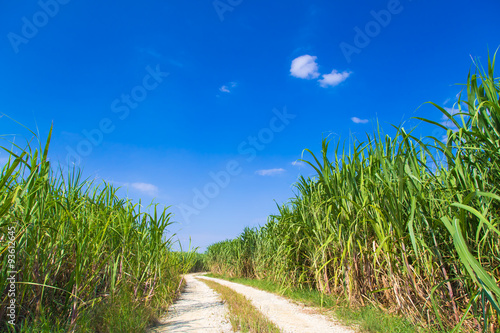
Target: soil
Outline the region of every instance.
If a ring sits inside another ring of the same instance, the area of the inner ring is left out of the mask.
[[[219,296],[204,283],[196,279],[194,274],[188,274],[184,276],[186,282],[186,286],[178,300],[169,308],[167,317],[160,320],[161,325],[151,330],[151,332],[163,333],[166,332],[173,332],[177,333],[186,332],[192,333],[197,332],[202,333],[206,332],[208,333],[233,332],[230,324],[226,317],[228,312],[227,306],[223,304]]]
[[[316,309],[295,303],[274,294],[239,284],[219,279],[205,277],[199,274],[190,274],[185,276],[187,285],[180,298],[169,308],[169,315],[162,321],[163,325],[154,329],[155,332],[232,332],[231,325],[226,318],[228,309],[221,301],[218,295],[198,279],[204,279],[211,280],[226,286],[247,297],[252,303],[257,308],[280,328],[284,333],[354,333],[355,331],[342,325],[319,313]]]

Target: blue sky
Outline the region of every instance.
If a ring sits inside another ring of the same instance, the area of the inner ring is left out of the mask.
[[[186,247],[190,236],[194,245],[203,249],[213,242],[237,236],[245,226],[264,224],[267,216],[277,212],[276,203],[286,202],[293,194],[293,184],[299,175],[312,175],[311,170],[296,162],[305,147],[318,153],[324,136],[336,141],[371,132],[378,120],[387,133],[393,133],[390,124],[418,125],[415,116],[441,120],[439,112],[424,102],[431,101],[452,108],[456,97],[471,65],[471,56],[486,60],[488,47],[493,52],[500,44],[500,3],[496,1],[429,1],[419,0],[346,2],[334,1],[260,1],[234,0],[200,1],[111,1],[43,0],[3,3],[0,13],[0,111],[33,129],[37,127],[44,139],[53,121],[54,129],[50,158],[55,163],[77,163],[88,177],[106,180],[122,186],[121,195],[147,203],[154,199],[161,206],[170,206],[177,223],[170,228]],[[30,135],[18,125],[4,117],[0,121],[1,134],[16,134],[16,140]],[[419,135],[432,134],[428,126],[420,126]]]

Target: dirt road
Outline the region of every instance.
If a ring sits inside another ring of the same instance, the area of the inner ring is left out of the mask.
[[[167,332],[181,333],[185,332],[194,333],[209,333],[232,332],[231,325],[225,317],[227,313],[227,306],[224,305],[218,295],[204,283],[196,279],[192,273],[185,276],[186,286],[181,296],[169,309],[167,317],[161,320],[162,326],[156,328],[150,332],[162,333]]]
[[[225,317],[227,310],[215,293],[198,279],[205,279],[214,281],[231,288],[251,300],[252,304],[286,333],[353,333],[354,331],[344,327],[322,315],[315,313],[312,309],[294,304],[282,297],[250,287],[228,281],[190,274],[186,276],[187,288],[179,300],[169,310],[169,316],[164,320],[165,324],[158,332],[232,332],[231,327]]]

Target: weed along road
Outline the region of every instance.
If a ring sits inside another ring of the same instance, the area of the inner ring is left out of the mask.
[[[319,333],[325,332],[334,333],[347,333],[356,331],[344,327],[323,315],[317,313],[314,309],[295,304],[282,297],[258,289],[219,279],[211,278],[198,274],[190,274],[185,276],[186,282],[186,287],[181,296],[170,308],[167,316],[162,322],[162,326],[157,327],[151,332],[234,332],[228,318],[228,305],[220,299],[218,295],[202,282],[204,280],[213,281],[230,288],[235,292],[244,296],[251,301],[252,305],[271,321],[283,332],[306,333],[310,332]]]

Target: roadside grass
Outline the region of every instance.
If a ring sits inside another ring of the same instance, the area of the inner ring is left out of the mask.
[[[140,302],[134,298],[133,291],[125,290],[113,297],[106,302],[103,302],[96,307],[95,312],[90,311],[86,314],[86,318],[82,318],[80,329],[83,332],[114,332],[118,333],[139,332],[145,332],[149,326],[156,322],[157,316],[157,310],[147,304]]]
[[[343,324],[350,327],[354,327],[362,332],[412,333],[417,332],[433,332],[433,331],[418,327],[403,318],[396,315],[385,312],[371,305],[355,307],[349,305],[345,300],[326,295],[314,290],[310,290],[293,288],[284,288],[278,284],[267,280],[261,280],[245,278],[234,278],[210,273],[205,276],[217,278],[246,285],[277,294],[302,303],[308,306],[319,307],[326,312],[334,311],[334,318]]]
[[[133,293],[129,290],[121,290],[118,295],[110,297],[109,299],[100,303],[92,309],[82,314],[78,321],[78,327],[76,332],[100,333],[112,332],[116,333],[145,332],[148,327],[156,324],[158,317],[158,310],[133,298]],[[17,332],[28,333],[61,333],[68,332],[67,324],[62,321],[53,322],[53,318],[42,312],[33,322],[29,318],[23,322]],[[12,329],[8,332],[15,332]]]
[[[255,308],[247,298],[231,289],[216,282],[203,279],[199,279],[219,294],[224,301],[227,302],[229,309],[229,319],[232,325],[233,331],[249,332],[254,333],[281,332],[279,328],[262,314],[259,310]]]

